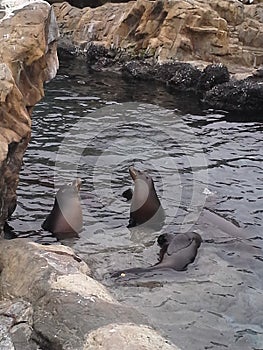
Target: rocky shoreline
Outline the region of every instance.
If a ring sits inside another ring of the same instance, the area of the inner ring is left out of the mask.
[[[3,240],[3,228],[6,221],[16,208],[16,192],[23,156],[31,136],[31,116],[34,105],[44,96],[44,83],[52,79],[56,74],[58,66],[57,49],[58,29],[53,10],[47,2],[31,0],[26,2],[15,1],[0,8],[1,71],[0,88],[1,93],[0,144],[0,231],[2,235],[0,242],[0,324],[1,328],[0,349],[35,350],[49,350],[120,349],[149,349],[177,350],[176,346],[170,343],[151,327],[150,322],[136,310],[121,304],[114,299],[102,284],[92,278],[88,266],[69,248],[58,245],[44,246],[22,239]]]
[[[30,242],[24,239],[17,239],[10,241],[2,241],[0,245],[0,262],[1,266],[0,285],[1,294],[0,313],[2,331],[0,339],[0,349],[32,350],[34,349],[51,350],[65,349],[80,350],[117,349],[174,350],[179,349],[160,336],[157,332],[150,327],[147,319],[134,309],[121,304],[112,297],[105,287],[91,277],[89,267],[70,248],[59,245],[45,246]]]
[[[216,4],[200,0],[190,1],[157,1],[140,0],[117,4],[107,4],[94,8],[87,8],[79,9],[66,3],[53,4],[60,30],[59,49],[61,55],[74,55],[84,59],[86,64],[96,71],[105,70],[118,70],[132,79],[163,81],[170,89],[179,92],[192,92],[196,94],[203,108],[209,108],[242,115],[247,114],[249,119],[253,115],[262,115],[263,109],[262,99],[263,95],[263,2],[247,6],[236,0],[221,0]]]
[[[262,114],[263,80],[262,75],[263,51],[263,26],[262,22],[263,4],[259,3],[246,7],[236,0],[223,0],[211,4],[204,0],[186,1],[155,1],[141,0],[118,4],[107,3],[97,8],[78,9],[66,3],[54,4],[52,8],[45,2],[32,0],[14,10],[7,6],[0,9],[1,70],[0,89],[1,93],[0,144],[0,230],[2,234],[4,224],[16,208],[16,192],[23,155],[30,139],[31,129],[31,116],[34,105],[44,96],[44,83],[55,76],[58,67],[57,52],[58,32],[57,21],[60,29],[59,49],[61,54],[81,57],[92,70],[117,69],[130,79],[159,80],[174,92],[196,91],[204,108],[213,108],[234,112]],[[0,310],[2,331],[0,341],[0,348],[28,350],[33,349],[75,349],[159,349],[179,349],[160,336],[140,313],[117,302],[102,285],[92,278],[88,267],[71,249],[60,246],[43,246],[20,239],[8,241],[2,239],[0,243],[0,285],[1,295]]]

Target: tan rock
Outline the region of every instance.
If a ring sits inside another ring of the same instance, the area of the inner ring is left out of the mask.
[[[30,242],[24,239],[0,240],[0,264],[1,268],[0,281],[0,294],[3,299],[8,302],[0,304],[0,314],[13,317],[18,323],[18,327],[14,327],[10,330],[13,320],[6,319],[7,326],[2,333],[8,338],[11,332],[11,338],[16,333],[18,343],[24,339],[27,345],[31,340],[33,322],[34,333],[38,335],[39,347],[43,349],[47,343],[50,348],[74,350],[79,349],[126,350],[130,349],[145,350],[179,350],[150,327],[146,318],[135,309],[121,304],[112,297],[105,287],[85,273],[84,264],[74,253],[71,248],[58,245],[45,246]],[[33,347],[23,347],[24,343],[19,348],[28,349]],[[0,340],[0,347],[5,345]],[[118,320],[119,324],[113,324]]]
[[[31,120],[30,116],[33,106],[44,96],[43,83],[55,76],[58,66],[56,47],[56,41],[58,37],[58,29],[53,11],[47,2],[32,2],[29,6],[22,7],[20,2],[20,7],[9,16],[2,11],[0,23],[0,126],[1,133],[0,140],[0,218],[0,234],[5,221],[14,211],[16,204],[16,189],[23,155],[29,141],[31,132]],[[15,5],[15,0],[11,3]]]
[[[263,3],[258,3],[247,6],[236,0],[222,0],[215,2],[204,0],[195,0],[191,1],[183,0],[162,0],[156,1],[139,0],[126,3],[113,4],[109,3],[96,8],[77,9],[66,3],[53,5],[61,31],[61,43],[66,40],[85,52],[85,46],[92,41],[108,48],[113,46],[124,49],[128,49],[136,54],[142,50],[154,55],[156,59],[162,62],[170,59],[187,60],[194,60],[198,59],[210,62],[221,62],[225,64],[237,64],[247,66],[259,65],[263,59],[263,15]]]
[[[77,273],[79,274],[74,274],[59,276],[54,280],[51,280],[51,288],[60,290],[64,290],[68,291],[72,293],[77,293],[83,297],[91,300],[94,302],[102,300],[106,302],[111,303],[117,304],[117,302],[109,293],[104,286],[92,278],[88,276]]]
[[[86,345],[84,346],[84,350],[113,350],[111,349],[120,350],[124,349],[127,350],[181,350],[176,346],[171,344],[151,328],[144,325],[126,324],[112,324],[102,327],[90,333],[87,339]]]

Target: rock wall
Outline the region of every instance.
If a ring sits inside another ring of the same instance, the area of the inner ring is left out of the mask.
[[[16,191],[22,159],[30,138],[31,130],[31,114],[33,106],[44,96],[43,83],[51,79],[55,76],[58,66],[57,53],[56,49],[58,34],[58,29],[53,10],[48,3],[38,2],[15,10],[10,14],[10,7],[6,13],[4,8],[0,9],[0,233],[6,220],[12,213],[16,206]]]
[[[263,2],[246,6],[237,0],[222,0],[215,2],[204,0],[174,0],[170,1],[166,0],[151,1],[147,0],[138,0],[125,3],[107,3],[100,7],[79,9],[72,6],[65,2],[53,5],[61,33],[60,44],[67,49],[85,52],[90,42],[102,45],[107,48],[124,49],[132,55],[153,56],[160,62],[171,59],[184,60],[200,60],[217,63],[234,64],[249,66],[257,66],[263,63]]]

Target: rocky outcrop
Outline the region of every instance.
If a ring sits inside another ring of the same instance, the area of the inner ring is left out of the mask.
[[[67,49],[85,53],[91,42],[107,48],[116,48],[137,56],[152,57],[161,62],[171,59],[184,61],[189,60],[201,60],[215,63],[234,64],[248,66],[259,65],[263,63],[263,3],[254,4],[247,6],[236,0],[222,0],[215,2],[203,0],[175,0],[171,1],[163,0],[154,1],[144,0],[139,0],[117,4],[107,3],[100,7],[79,9],[72,6],[65,2],[61,4],[53,4],[61,32],[60,45]]]
[[[263,84],[255,81],[249,78],[244,80],[238,81],[232,81],[222,84],[215,86],[204,95],[203,102],[204,106],[220,110],[226,110],[232,112],[240,112],[244,115],[242,116],[247,115],[247,119],[244,117],[244,121],[248,120],[248,118],[251,118],[250,114],[252,114],[253,120],[262,120],[263,108]]]
[[[1,349],[8,345],[8,349],[16,348],[25,350],[29,349],[70,350],[87,350],[110,349],[121,350],[125,349],[150,350],[179,350],[176,346],[172,345],[149,326],[146,319],[136,310],[122,305],[113,298],[103,286],[92,278],[88,267],[70,248],[61,246],[44,246],[19,239],[11,241],[0,241],[0,263],[1,267],[0,282],[0,293],[1,299],[12,299],[12,302],[8,301],[0,303],[0,314],[2,329],[2,335],[0,342]]]
[[[0,233],[5,221],[14,211],[16,204],[16,190],[18,182],[18,177],[24,153],[30,138],[31,128],[31,114],[33,106],[44,96],[43,83],[51,79],[56,73],[58,66],[56,43],[58,36],[58,30],[53,11],[47,2],[36,2],[16,10],[12,14],[10,7],[0,9],[0,79],[0,174]]]
[[[125,64],[122,68],[123,74],[129,78],[140,80],[157,80],[165,83],[171,93],[190,92],[196,95],[199,99],[203,107],[222,111],[232,112],[232,117],[236,118],[238,114],[243,114],[243,121],[254,120],[262,120],[263,110],[263,77],[261,69],[256,70],[253,74],[243,79],[237,80],[235,76],[231,77],[228,68],[222,64],[211,64],[202,69],[188,63],[180,62],[172,62],[160,64],[155,64],[138,60],[134,60]]]
[[[61,4],[53,4],[61,32],[59,44],[61,55],[67,53],[83,56],[89,66],[96,70],[109,69],[121,69],[123,73],[130,78],[148,80],[158,80],[166,83],[172,91],[189,91],[196,94],[204,108],[218,109],[236,113],[248,112],[262,114],[263,110],[262,100],[263,78],[254,79],[253,73],[257,73],[256,68],[263,66],[263,2],[256,2],[251,5],[245,5],[237,0],[221,0],[217,2],[211,2],[204,0],[181,1],[177,0],[172,1],[162,0],[155,1],[143,0],[117,4],[107,3],[100,7],[79,9],[72,6],[65,2]],[[250,75],[250,83],[245,79]]]

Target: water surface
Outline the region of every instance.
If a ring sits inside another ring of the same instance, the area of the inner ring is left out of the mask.
[[[245,123],[229,122],[222,113],[202,112],[193,97],[182,94],[169,94],[163,85],[140,82],[128,82],[117,74],[89,72],[82,62],[75,61],[62,65],[56,78],[46,86],[46,97],[35,107],[32,119],[32,139],[25,155],[18,192],[19,203],[10,223],[19,237],[29,237],[35,241],[47,244],[57,242],[56,238],[41,229],[41,224],[52,207],[56,188],[64,182],[70,182],[77,176],[84,180],[81,195],[85,224],[79,238],[66,240],[60,243],[72,246],[91,267],[95,277],[108,286],[118,300],[138,308],[167,337],[183,349],[245,349],[263,349],[263,316],[262,197],[263,157],[262,124],[253,121]],[[193,264],[189,265],[188,271],[149,275],[115,281],[109,278],[108,272],[128,267],[145,266],[156,263],[158,250],[155,237],[164,232],[184,232],[193,230],[200,233],[204,241]],[[148,171],[155,181],[156,188],[166,213],[166,222],[161,232],[131,231],[126,228],[129,218],[129,204],[121,196],[122,192],[133,185],[127,170],[131,164]]]

